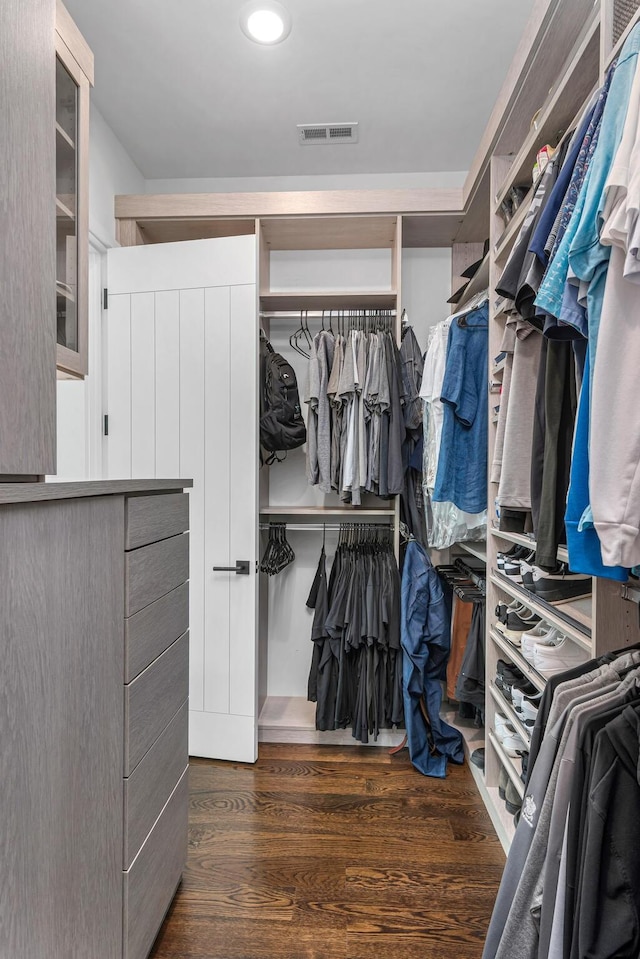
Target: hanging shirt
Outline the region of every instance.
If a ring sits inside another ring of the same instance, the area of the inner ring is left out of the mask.
[[[335,342],[332,333],[322,331],[313,338],[309,366],[309,383],[307,401],[309,405],[309,412],[307,420],[307,475],[309,483],[318,486],[325,493],[331,492],[331,426],[332,412],[327,390],[333,359]]]
[[[459,320],[453,321],[450,328],[446,366],[441,398],[445,405],[440,456],[433,500],[452,502],[459,508],[474,514],[487,508],[487,438],[488,406],[486,394],[487,386],[488,306],[486,304],[466,315],[463,327]]]

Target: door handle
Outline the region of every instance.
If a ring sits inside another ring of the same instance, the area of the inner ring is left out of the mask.
[[[222,571],[235,572],[236,574],[249,575],[250,567],[250,561],[237,560],[235,566],[228,567],[224,566],[216,566],[212,567],[213,571]]]

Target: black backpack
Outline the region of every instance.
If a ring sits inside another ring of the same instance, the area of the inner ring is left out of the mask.
[[[279,451],[288,451],[299,447],[306,442],[306,429],[302,415],[295,371],[282,355],[275,352],[266,338],[261,336],[260,369],[261,402],[260,409],[260,445],[271,454],[265,461],[268,465],[281,459],[275,454]]]

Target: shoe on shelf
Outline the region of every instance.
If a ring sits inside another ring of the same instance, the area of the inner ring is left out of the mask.
[[[590,576],[571,572],[566,563],[559,563],[555,570],[549,573],[535,567],[533,571],[533,583],[531,591],[539,598],[547,602],[552,603],[589,596],[592,592],[592,580]]]
[[[566,637],[560,635],[553,645],[534,644],[533,663],[534,667],[543,677],[547,678],[558,673],[585,663],[589,658],[588,652]]]
[[[533,665],[533,651],[536,643],[543,645],[553,645],[559,638],[559,631],[556,627],[552,627],[542,622],[536,629],[523,633],[521,639],[521,653],[526,660]]]
[[[470,759],[473,764],[479,768],[484,772],[485,764],[485,747],[481,747],[474,750],[470,755]]]
[[[507,613],[505,621],[497,621],[495,625],[496,630],[515,646],[520,647],[522,634],[529,631],[537,625],[541,619],[538,615],[530,612],[519,614],[512,611]]]
[[[504,802],[506,795],[506,788],[509,778],[505,768],[501,766],[500,767],[498,778],[498,790],[499,796]]]
[[[525,697],[522,702],[522,706],[521,710],[522,714],[522,721],[526,727],[531,728],[534,726],[538,715],[538,706]]]
[[[498,552],[496,560],[497,567],[500,572],[504,571],[505,562],[510,562],[518,560],[530,552],[529,548],[525,546],[517,544],[514,544],[509,551]]]
[[[520,809],[522,805],[522,800],[514,783],[513,783],[509,777],[505,790],[505,807],[510,814],[515,815]]]
[[[502,739],[502,745],[507,755],[514,758],[521,755],[528,748],[522,738],[517,732],[512,735],[506,736]]]
[[[494,718],[494,729],[497,737],[500,742],[516,733],[515,728],[503,713],[496,712]]]

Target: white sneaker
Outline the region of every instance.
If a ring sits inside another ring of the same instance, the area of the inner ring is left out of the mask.
[[[515,732],[513,735],[506,737],[502,740],[502,745],[507,754],[511,757],[516,757],[527,750],[526,744],[520,735]]]
[[[559,632],[556,627],[552,627],[545,623],[542,623],[534,629],[528,631],[521,636],[521,653],[528,662],[533,665],[534,649],[535,644],[550,645],[556,642],[559,637]]]
[[[566,637],[561,637],[554,645],[544,645],[537,641],[534,646],[533,661],[534,668],[544,677],[548,677],[581,664],[588,661],[590,655]]]

